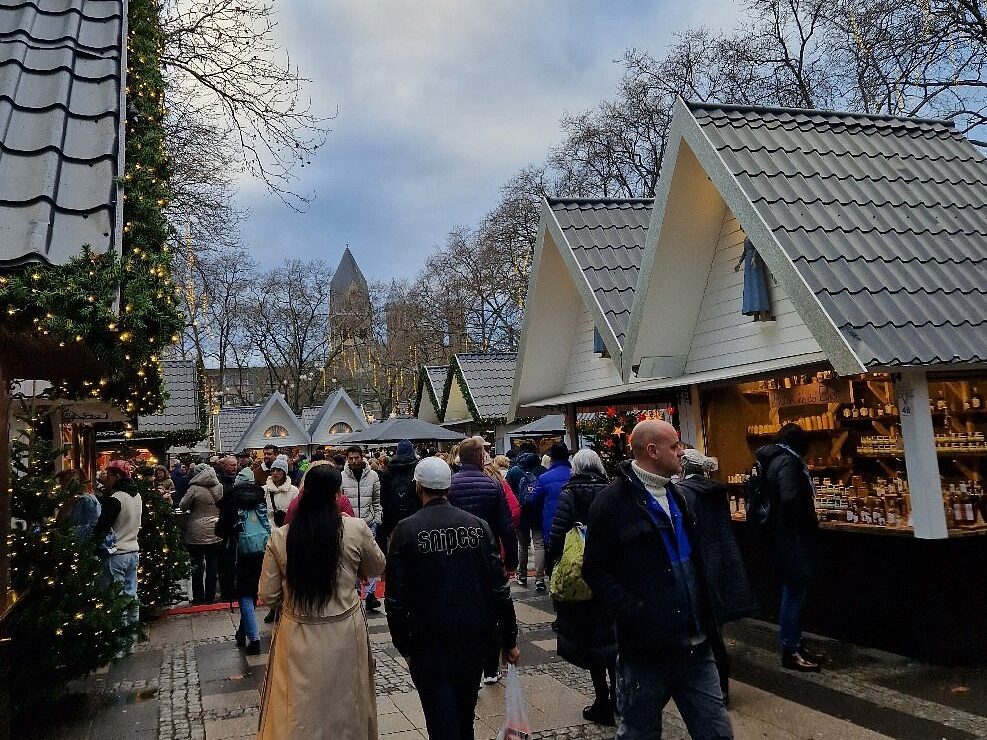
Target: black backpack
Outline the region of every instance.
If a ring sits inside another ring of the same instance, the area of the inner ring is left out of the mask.
[[[773,457],[766,466],[762,466],[761,461],[756,459],[749,478],[744,485],[744,494],[746,502],[746,515],[747,521],[757,527],[765,528],[769,525],[772,514],[772,497],[765,487],[765,477]]]

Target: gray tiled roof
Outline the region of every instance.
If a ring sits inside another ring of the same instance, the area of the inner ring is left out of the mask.
[[[457,364],[469,390],[469,394],[482,420],[493,420],[506,418],[509,409],[517,362],[517,353],[463,353],[455,355],[453,361]]]
[[[642,260],[654,199],[599,200],[587,199],[549,199],[548,202],[594,295],[619,342],[623,346]]]
[[[137,428],[139,433],[191,431],[200,429],[199,380],[194,361],[188,360],[165,360],[161,362],[162,370],[162,378],[165,390],[168,396],[163,413],[138,417]]]
[[[694,117],[802,277],[856,354],[867,367],[918,364],[987,361],[987,160],[948,122],[823,112],[688,104]]]
[[[235,445],[241,439],[262,406],[253,406],[249,407],[231,407],[221,409],[215,420],[216,432],[216,447],[218,452],[225,453],[234,453],[240,451],[235,449]]]
[[[5,3],[0,12],[0,263],[14,264],[39,259],[62,265],[88,243],[96,253],[116,249],[121,210],[116,179],[122,168],[121,114],[122,88],[122,0],[64,0],[59,3]]]
[[[448,370],[448,365],[442,366],[425,366],[425,370],[433,393],[437,400],[441,399]]]
[[[432,404],[432,399],[427,397],[430,392],[436,406],[441,410],[443,402],[443,394],[448,371],[448,365],[438,366],[420,365],[415,410],[416,417],[420,412],[422,403]]]

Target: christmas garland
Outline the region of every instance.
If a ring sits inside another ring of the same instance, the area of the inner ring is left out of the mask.
[[[419,376],[417,393],[414,410],[414,416],[418,417],[424,392],[427,390],[429,399],[436,415],[439,420],[443,419],[442,411],[436,398],[425,365],[419,366]]]
[[[103,376],[95,380],[54,379],[54,394],[64,397],[88,397],[112,403],[132,414],[151,413],[162,407],[165,399],[161,379],[159,353],[177,339],[182,323],[170,277],[171,256],[165,243],[169,229],[161,211],[169,199],[168,178],[170,173],[164,146],[164,83],[158,66],[162,41],[155,2],[151,0],[132,0],[129,5],[126,159],[122,256],[94,253],[88,245],[65,265],[30,265],[0,276],[0,310],[6,310],[5,322],[11,334],[28,334],[57,342],[60,346],[81,343],[102,370]]]

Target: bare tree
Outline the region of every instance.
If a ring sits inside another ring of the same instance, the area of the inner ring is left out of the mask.
[[[305,167],[328,134],[328,120],[315,114],[303,90],[307,82],[274,39],[275,9],[273,0],[164,0],[161,7],[163,38],[162,63],[165,69],[169,100],[183,103],[185,113],[194,111],[200,121],[206,121],[224,136],[241,169],[262,181],[287,204],[298,209],[309,197],[291,191],[288,186],[295,178],[295,167]]]
[[[286,260],[282,265],[261,275],[250,291],[254,315],[248,326],[255,350],[266,364],[271,381],[272,390],[282,390],[293,409],[297,412],[304,406],[316,403],[319,384],[317,380],[337,350],[330,349],[328,313],[329,285],[332,274],[331,268],[323,261]]]

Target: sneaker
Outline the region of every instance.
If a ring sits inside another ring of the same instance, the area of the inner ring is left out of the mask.
[[[238,647],[242,648],[246,646],[245,636],[242,628],[238,628],[235,633],[235,643]]]
[[[484,676],[481,683],[485,684],[490,685],[498,683],[500,680],[500,673],[492,676]]]
[[[261,645],[259,640],[255,640],[257,641],[252,641],[247,645],[245,650],[245,654],[250,655],[259,655],[261,651]]]
[[[536,592],[545,592],[546,588],[545,579],[543,578],[538,578],[535,582],[535,588]]]
[[[367,595],[365,602],[366,609],[368,613],[379,613],[381,603],[374,593],[372,593]]]
[[[527,576],[519,574],[516,577],[516,582],[519,586],[526,587],[527,585]]]

